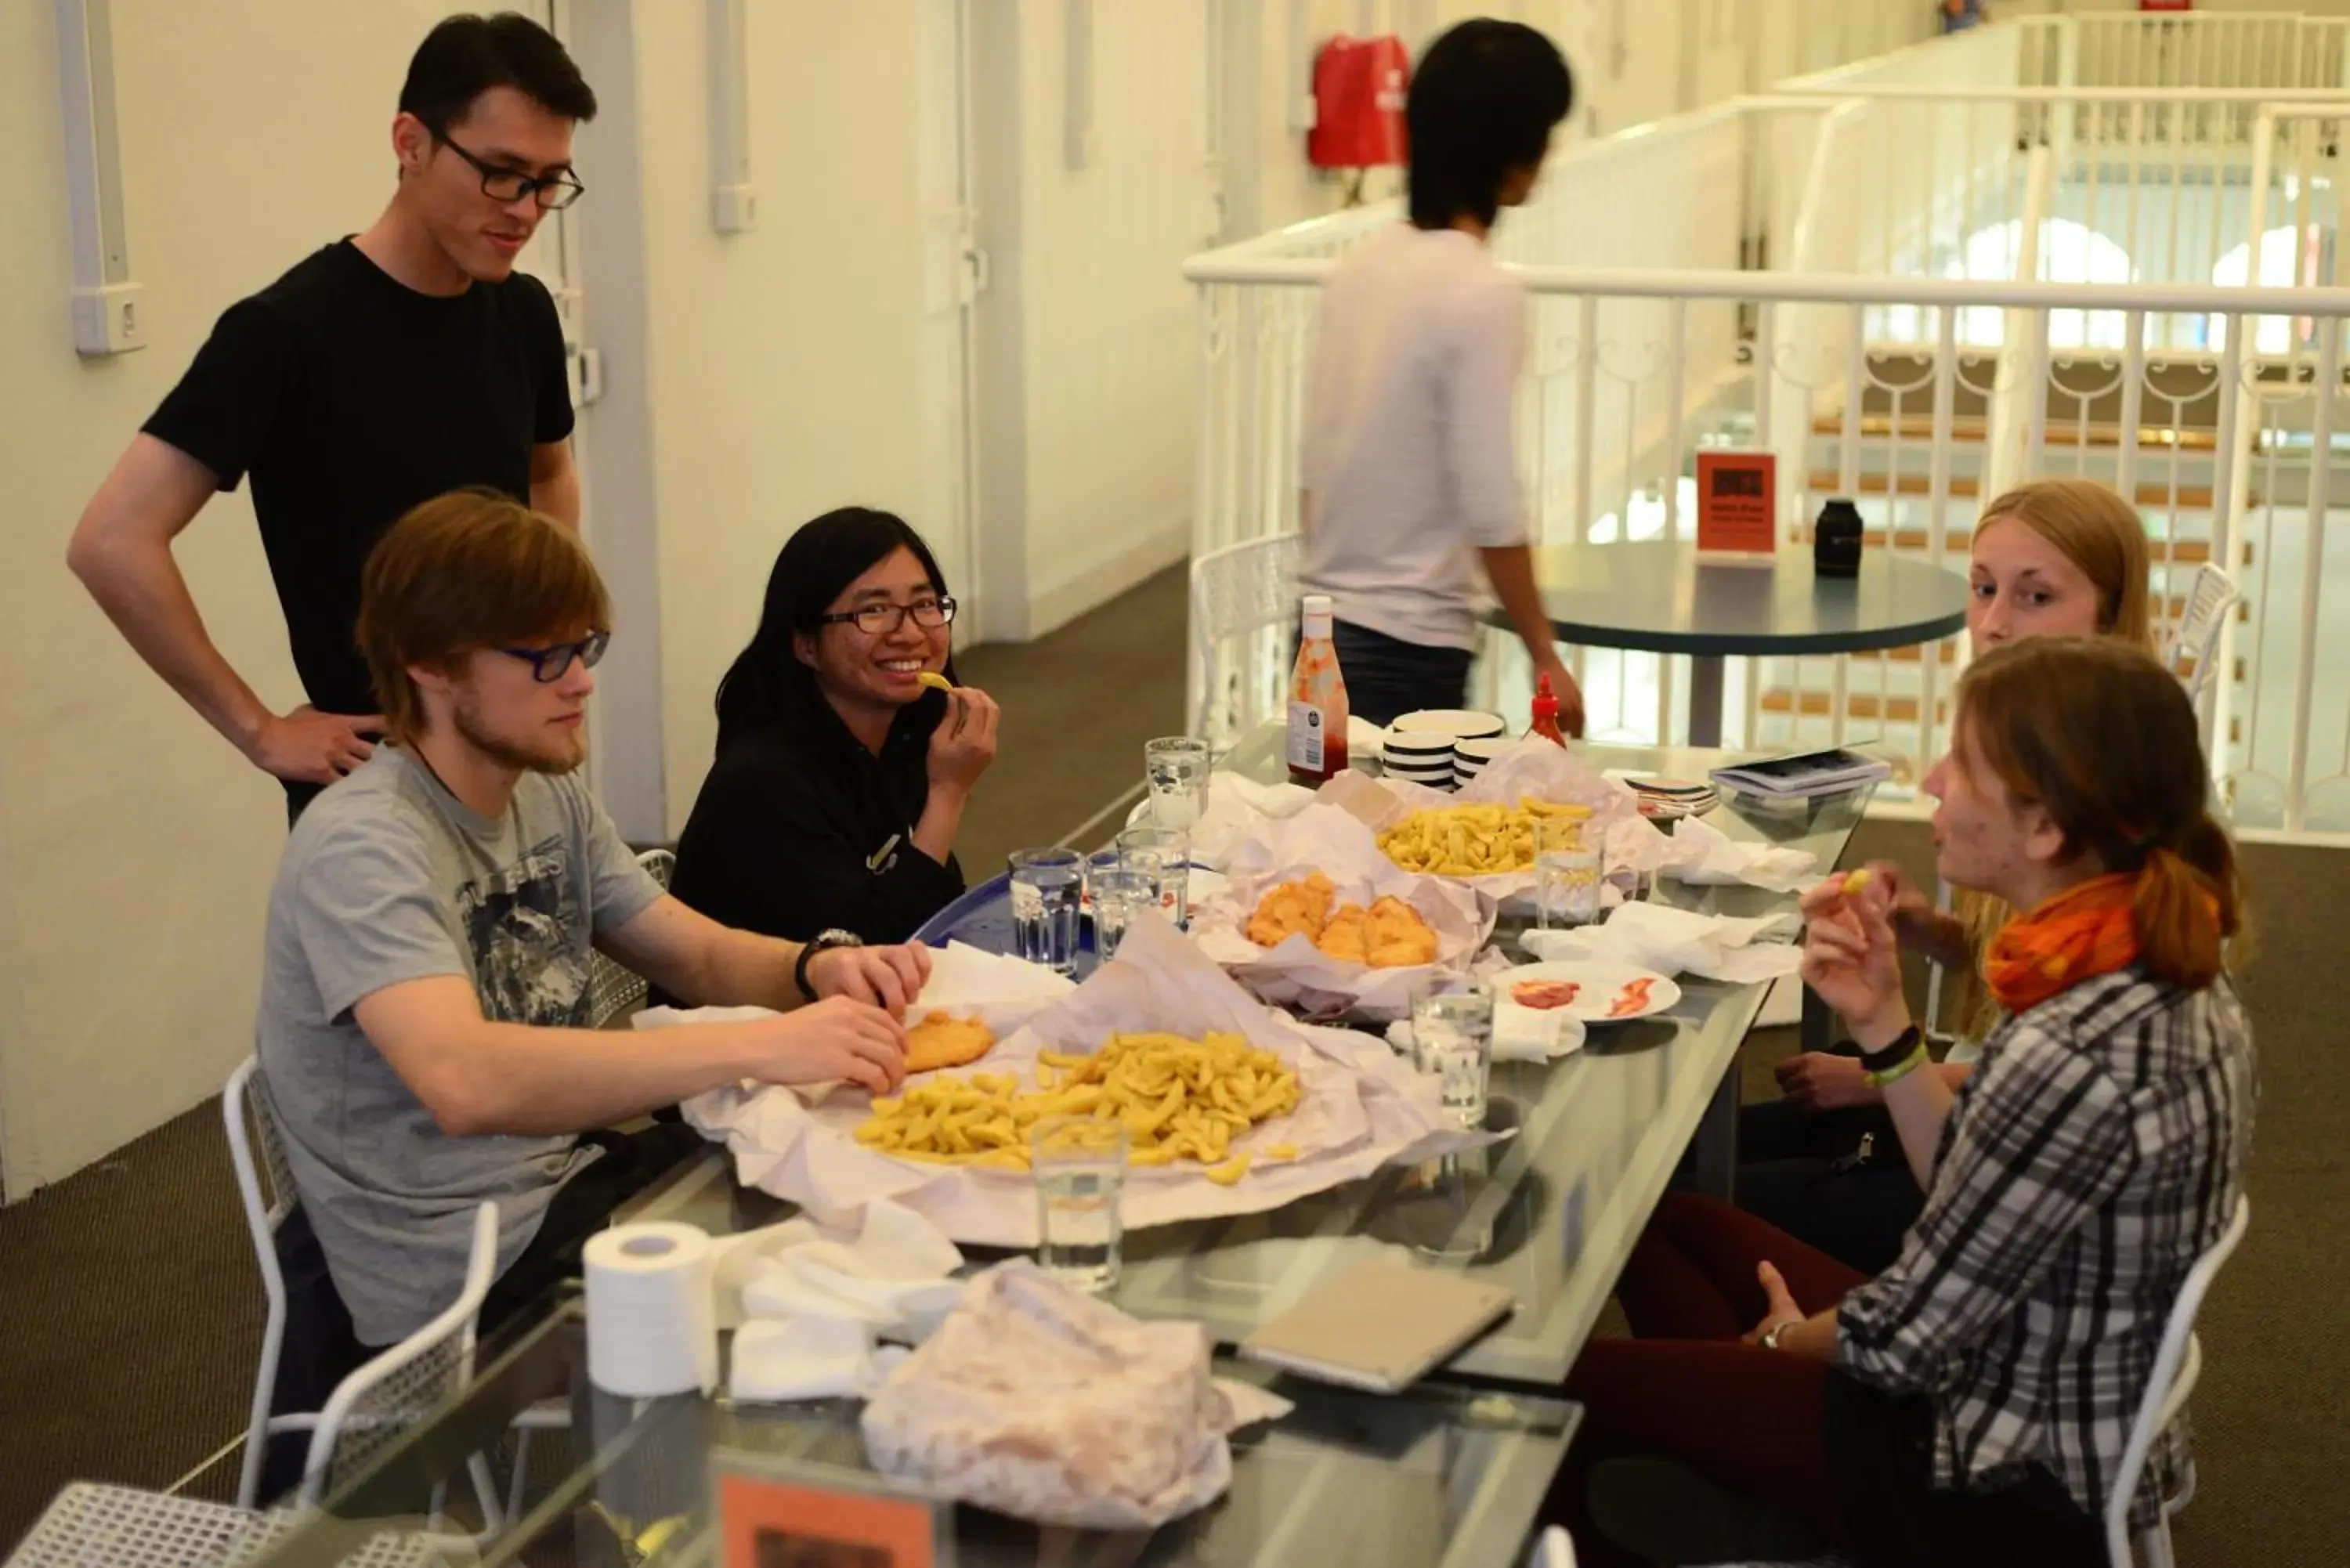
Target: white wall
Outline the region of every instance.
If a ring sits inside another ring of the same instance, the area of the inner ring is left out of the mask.
[[[0,1112],[10,1196],[66,1174],[215,1090],[251,1045],[262,909],[284,836],[284,798],[143,668],[63,566],[65,541],[91,490],[190,358],[222,306],[373,215],[390,189],[390,119],[409,52],[448,0],[383,0],[326,6],[316,0],[113,0],[127,234],[134,278],[145,284],[151,347],[112,361],[82,363],[72,350],[66,304],[70,280],[54,7],[23,0],[0,8],[0,122],[12,152],[0,168],[0,470],[10,481],[10,524],[0,541]],[[284,708],[300,701],[249,507],[243,493],[215,499],[184,537],[178,554],[215,640],[267,700]]]

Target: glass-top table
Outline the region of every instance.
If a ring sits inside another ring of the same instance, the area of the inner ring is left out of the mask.
[[[1233,1435],[1231,1489],[1209,1506],[1152,1532],[1109,1532],[1034,1526],[969,1506],[955,1510],[955,1546],[961,1568],[1210,1568],[1262,1563],[1294,1568],[1499,1568],[1518,1563],[1581,1415],[1573,1404],[1427,1384],[1397,1397],[1351,1393],[1228,1362],[1218,1373],[1273,1387],[1297,1406],[1287,1417]],[[574,1294],[491,1357],[467,1394],[424,1423],[258,1562],[275,1568],[329,1568],[399,1527],[421,1528],[437,1489],[462,1497],[471,1455],[496,1449],[514,1417],[547,1398],[568,1403],[570,1431],[540,1434],[535,1501],[480,1562],[579,1563],[585,1568],[711,1563],[709,1464],[722,1449],[785,1462],[795,1481],[820,1486],[839,1473],[868,1474],[854,1401],[754,1406],[695,1396],[634,1401],[598,1392],[585,1377],[584,1314]],[[640,1556],[640,1543],[666,1536],[657,1552]]]
[[[1496,1127],[1513,1127],[1515,1135],[1482,1151],[1420,1167],[1390,1168],[1263,1214],[1128,1231],[1123,1277],[1109,1299],[1139,1317],[1199,1320],[1224,1345],[1235,1345],[1333,1273],[1388,1248],[1507,1287],[1520,1303],[1514,1316],[1452,1359],[1447,1371],[1538,1390],[1556,1387],[1578,1355],[1640,1231],[1694,1141],[1697,1184],[1724,1191],[1735,1153],[1736,1057],[1768,988],[1681,977],[1682,998],[1663,1014],[1592,1030],[1583,1049],[1550,1064],[1496,1064],[1490,1081]],[[721,1235],[775,1221],[788,1207],[733,1181],[730,1157],[716,1147],[649,1196],[637,1218],[681,1220]],[[1811,850],[1824,871],[1838,863],[1867,798],[1864,790],[1787,811],[1725,805],[1705,819],[1729,836]],[[1736,916],[1793,909],[1794,897],[1744,887],[1690,887],[1666,878],[1658,896],[1678,906]],[[1696,778],[1728,761],[1726,753],[1592,747],[1585,753],[1598,765]],[[1256,734],[1234,750],[1223,765],[1259,777],[1279,765],[1277,738]]]

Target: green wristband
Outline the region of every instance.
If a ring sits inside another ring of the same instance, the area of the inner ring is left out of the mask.
[[[1865,1074],[1865,1081],[1873,1088],[1880,1090],[1929,1061],[1929,1054],[1922,1041],[1914,1045],[1908,1055],[1891,1066]]]

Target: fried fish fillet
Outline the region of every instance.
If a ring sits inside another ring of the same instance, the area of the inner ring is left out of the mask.
[[[1273,948],[1291,935],[1302,934],[1313,940],[1324,928],[1336,890],[1328,876],[1317,871],[1303,879],[1281,884],[1265,894],[1247,924],[1245,934],[1251,942],[1262,948]]]
[[[1404,967],[1434,962],[1437,951],[1437,940],[1431,927],[1415,909],[1402,900],[1390,896],[1377,899],[1367,912],[1367,962],[1377,968]]]
[[[984,1056],[997,1042],[990,1028],[978,1019],[959,1019],[935,1011],[908,1029],[907,1072],[915,1073],[968,1064]]]
[[[1315,946],[1327,956],[1345,961],[1367,963],[1370,924],[1367,913],[1358,904],[1347,903],[1335,910],[1315,940]]]

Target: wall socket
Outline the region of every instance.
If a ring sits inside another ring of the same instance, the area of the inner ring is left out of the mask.
[[[141,284],[122,283],[72,290],[71,306],[75,344],[78,352],[86,357],[109,357],[144,348],[149,341],[149,323]]]

